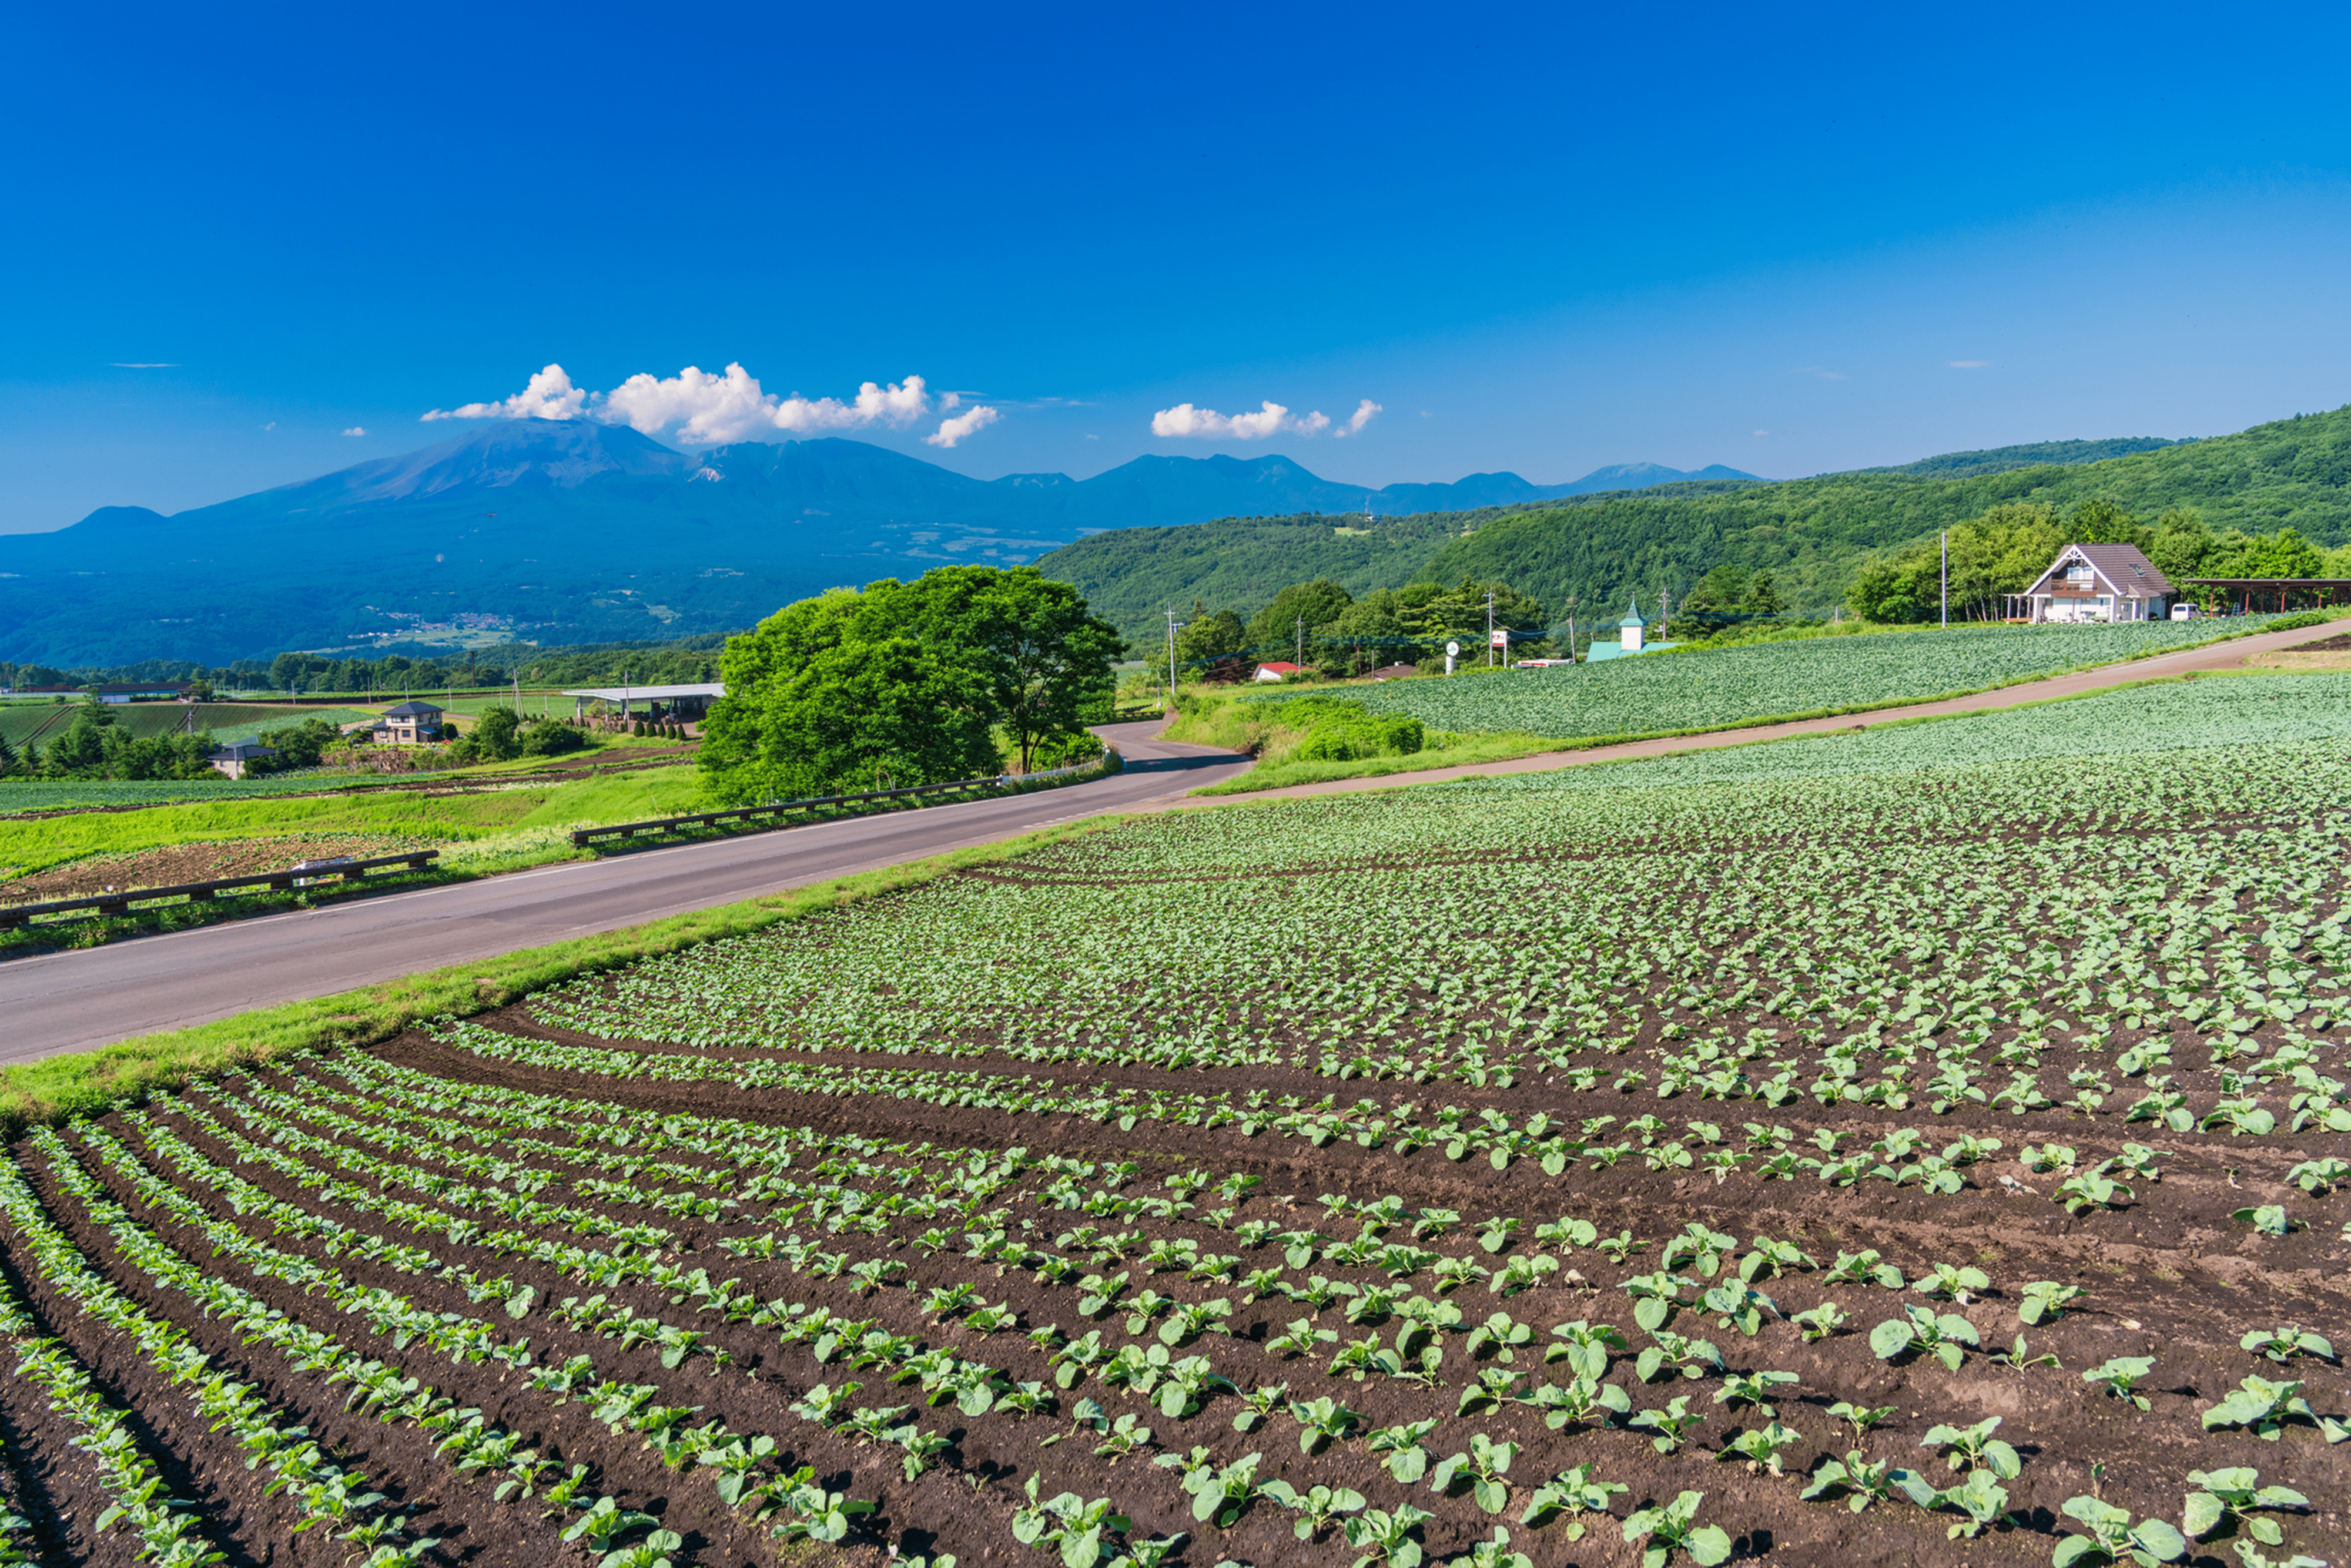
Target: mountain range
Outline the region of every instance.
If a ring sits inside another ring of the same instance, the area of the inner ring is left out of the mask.
[[[884,448],[840,438],[678,451],[629,429],[582,421],[500,421],[426,449],[168,517],[139,507],[107,507],[55,533],[0,536],[0,656],[70,666],[168,657],[217,663],[292,648],[452,646],[518,638],[555,643],[652,637],[744,627],[797,596],[956,561],[1019,565],[1102,530],[1196,524],[1220,517],[1330,513],[1382,517],[1519,506],[1676,482],[1757,482],[1720,465],[1688,473],[1647,464],[1606,467],[1566,485],[1537,486],[1508,472],[1372,489],[1327,482],[1284,456],[1144,456],[1082,481],[1050,473],[977,480]]]

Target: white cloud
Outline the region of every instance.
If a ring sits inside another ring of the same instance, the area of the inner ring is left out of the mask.
[[[967,412],[944,420],[935,433],[923,438],[925,444],[943,448],[953,448],[961,441],[998,420],[1000,416],[996,408],[984,404],[974,406]]]
[[[1155,413],[1150,428],[1155,435],[1170,438],[1261,440],[1280,433],[1311,437],[1331,427],[1331,419],[1318,411],[1297,417],[1286,406],[1267,400],[1258,412],[1229,416],[1186,402]],[[1371,416],[1360,409],[1344,434],[1351,434]],[[1366,399],[1365,406],[1378,412]]]
[[[1768,436],[1771,433],[1767,430],[1761,429],[1757,429],[1752,434],[1754,436],[1761,437]]]
[[[368,434],[364,426],[356,426],[344,429],[342,434],[348,437],[363,437]]]
[[[1334,438],[1343,438],[1360,434],[1374,417],[1384,411],[1382,406],[1367,398],[1360,401],[1357,409],[1334,433]]]
[[[1975,360],[1954,360],[1947,362],[1951,368],[1969,369],[1988,368],[1989,361]]]
[[[427,412],[423,420],[496,418],[593,419],[604,423],[627,424],[647,435],[659,435],[675,426],[674,437],[685,444],[715,444],[763,437],[772,433],[857,428],[878,423],[902,427],[930,412],[931,403],[923,377],[914,375],[886,385],[867,381],[851,401],[771,394],[738,363],[729,363],[722,374],[710,374],[690,365],[671,378],[639,372],[608,392],[596,393],[575,386],[559,365],[551,364],[531,378],[524,392],[504,400]]]
[[[110,368],[149,369],[153,368],[179,368],[177,362],[110,362]]]
[[[525,392],[497,402],[467,403],[452,410],[433,409],[420,417],[423,420],[504,418],[508,419],[538,418],[560,421],[580,417],[589,393],[576,387],[559,365],[551,363],[528,379]]]

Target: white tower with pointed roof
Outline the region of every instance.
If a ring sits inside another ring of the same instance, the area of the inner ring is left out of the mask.
[[[1628,606],[1627,615],[1620,622],[1620,641],[1623,653],[1628,654],[1641,652],[1645,645],[1646,620],[1639,614],[1636,597]]]

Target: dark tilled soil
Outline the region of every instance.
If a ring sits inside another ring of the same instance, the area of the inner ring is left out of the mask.
[[[87,896],[120,890],[169,886],[288,868],[304,861],[333,857],[365,858],[431,846],[408,839],[381,835],[321,835],[293,839],[263,839],[183,844],[129,853],[94,856],[0,884],[0,903],[22,903]]]
[[[1979,1262],[1996,1288],[1961,1311],[1993,1348],[2013,1338],[2020,1282],[2047,1277],[2086,1286],[2086,1297],[2064,1321],[2027,1332],[2034,1351],[2058,1354],[2065,1368],[2010,1371],[1974,1354],[1956,1377],[1931,1362],[1887,1364],[1868,1354],[1866,1330],[1907,1297],[1796,1275],[1762,1284],[1790,1312],[1833,1295],[1852,1315],[1845,1333],[1814,1346],[1777,1322],[1752,1339],[1682,1319],[1675,1327],[1715,1341],[1734,1367],[1780,1367],[1802,1379],[1779,1407],[1805,1440],[1782,1459],[1792,1474],[1852,1444],[1824,1412],[1838,1398],[1897,1409],[1864,1446],[1877,1458],[1926,1467],[1917,1441],[1928,1426],[2001,1415],[2029,1467],[2010,1494],[2035,1526],[1947,1544],[1941,1524],[1903,1503],[1855,1517],[1841,1508],[1793,1506],[1788,1481],[1692,1449],[1661,1458],[1637,1432],[1546,1429],[1532,1413],[1509,1407],[1449,1419],[1433,1443],[1458,1448],[1472,1430],[1522,1443],[1511,1524],[1528,1485],[1586,1459],[1644,1501],[1694,1487],[1750,1554],[1785,1561],[2045,1563],[2059,1504],[2091,1487],[2090,1463],[2105,1462],[2104,1494],[2141,1512],[2177,1515],[2179,1476],[2197,1464],[2254,1463],[2318,1498],[2347,1495],[2345,1456],[2300,1428],[2277,1445],[2201,1434],[2195,1415],[2259,1364],[2233,1343],[2247,1324],[2343,1322],[2345,1282],[2317,1240],[2250,1239],[2224,1215],[2249,1200],[2210,1164],[2211,1139],[2141,1137],[2163,1153],[2168,1173],[2130,1210],[2071,1221],[2043,1197],[1850,1189],[1618,1170],[1544,1178],[1524,1164],[1502,1176],[1424,1150],[1405,1159],[1342,1143],[1327,1148],[1146,1124],[1123,1134],[1085,1121],[774,1094],[742,1094],[726,1106],[736,1116],[984,1149],[1018,1145],[1095,1159],[1134,1159],[1157,1175],[1194,1165],[1266,1176],[1243,1213],[1314,1226],[1318,1192],[1397,1193],[1412,1205],[1458,1207],[1471,1222],[1499,1210],[1534,1223],[1563,1208],[1654,1241],[1695,1218],[1744,1237],[1761,1228],[1819,1255],[1875,1245],[1915,1276],[1925,1260]],[[810,1385],[843,1376],[750,1327],[695,1322],[748,1369],[713,1379],[709,1406],[739,1429],[768,1431],[883,1502],[882,1532],[928,1530],[967,1562],[1003,1560],[1005,1523],[1033,1464],[1050,1489],[1113,1497],[1152,1532],[1196,1529],[1166,1472],[1093,1457],[1079,1440],[1038,1449],[1043,1421],[928,1412],[955,1437],[957,1470],[904,1483],[890,1458],[818,1437],[780,1408]],[[1434,1506],[1430,1548],[1464,1550],[1493,1523],[1468,1504],[1395,1484],[1356,1442],[1302,1457],[1292,1421],[1279,1416],[1246,1438],[1231,1430],[1229,1395],[1181,1424],[1142,1411],[1166,1452],[1207,1442],[1221,1462],[1259,1450],[1268,1476],[1358,1489],[1377,1507]],[[713,1248],[717,1236],[761,1228],[749,1214],[726,1224],[668,1220],[718,1277],[737,1277],[760,1298],[818,1301],[1051,1385],[1046,1357],[1021,1334],[969,1335],[922,1320],[918,1297],[897,1288],[865,1296]],[[1377,1425],[1450,1413],[1451,1399],[1378,1378],[1360,1385],[1307,1360],[1277,1361],[1212,1338],[1188,1347],[1238,1368],[1243,1385],[1287,1380],[1291,1398],[1329,1394]],[[1618,1280],[1656,1267],[1655,1247],[1621,1268],[1591,1250],[1567,1256],[1576,1272],[1502,1301],[1472,1285],[1452,1298],[1472,1320],[1499,1309],[1538,1327],[1578,1317],[1630,1325]],[[384,1054],[454,1079],[537,1092],[573,1092],[672,1113],[709,1110],[707,1092],[490,1064],[411,1037]],[[1258,1563],[1322,1560],[1292,1539],[1283,1512],[1263,1502],[1235,1530],[1195,1546]],[[1022,1325],[1082,1329],[1070,1289],[981,1270],[981,1293],[1019,1312]],[[2157,1356],[2147,1416],[2087,1393],[2077,1370],[2122,1354]],[[1645,1407],[1682,1391],[1711,1417],[1698,1436],[1708,1449],[1755,1420],[1712,1404],[1710,1380],[1634,1390]],[[872,1238],[828,1239],[852,1258],[900,1257],[925,1288],[972,1276],[963,1259],[894,1253]],[[536,1283],[557,1299],[580,1288],[477,1250],[434,1243],[450,1261]],[[1306,1309],[1279,1301],[1238,1307],[1232,1326],[1259,1344]],[[2305,1362],[2295,1370],[2321,1411],[2338,1412],[2347,1391],[2339,1370]],[[538,1323],[533,1343],[608,1363],[611,1342]],[[1604,1525],[1561,1561],[1631,1562],[1615,1529]],[[1148,1278],[1148,1287],[1186,1301],[1238,1292],[1170,1273]],[[1196,1222],[1133,1220],[1118,1226],[1228,1246],[1229,1238]],[[630,1456],[596,1447],[599,1427],[565,1446],[626,1474]],[[2019,1138],[2011,1119],[1994,1116],[1938,1129]],[[622,1287],[632,1310],[678,1318],[659,1292]],[[1771,1114],[1798,1126],[1867,1124],[1868,1117],[1805,1118],[1792,1105]],[[678,1377],[621,1356],[622,1375],[653,1383]],[[920,1405],[866,1373],[867,1397]],[[1083,1384],[1062,1403],[1091,1392],[1116,1410],[1142,1405]],[[1366,1333],[1330,1310],[1317,1320],[1351,1339]],[[290,1183],[248,1168],[247,1177],[298,1201]],[[1322,1263],[1316,1269],[1365,1285],[1384,1277]],[[2332,1505],[2296,1536],[2341,1528]],[[1040,1242],[1083,1215],[1042,1216]],[[428,1301],[430,1286],[396,1286]]]

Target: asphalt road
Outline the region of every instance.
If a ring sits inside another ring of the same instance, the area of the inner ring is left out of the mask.
[[[1249,762],[1235,753],[1149,739],[1159,721],[1102,727],[1128,760],[1124,772],[1107,779],[1004,799],[967,802],[568,862],[467,883],[352,901],[0,963],[0,1064],[31,1061],[578,936],[581,936],[1003,839],[1091,815],[1152,807],[1243,771]]]

